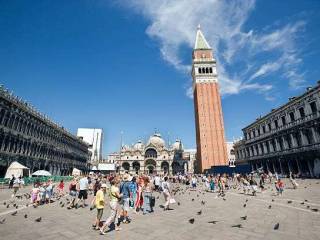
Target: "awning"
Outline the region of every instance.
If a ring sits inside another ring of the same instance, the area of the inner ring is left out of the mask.
[[[115,171],[115,164],[113,163],[104,163],[102,164],[98,164],[98,170],[103,171]]]

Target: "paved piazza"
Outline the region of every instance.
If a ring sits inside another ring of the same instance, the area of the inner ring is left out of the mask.
[[[131,214],[132,222],[126,225],[123,224],[120,232],[111,231],[104,236],[91,229],[91,225],[96,213],[86,208],[68,210],[59,206],[59,201],[36,208],[25,206],[27,200],[18,200],[19,207],[16,216],[10,215],[17,210],[11,206],[7,208],[3,203],[8,203],[11,194],[9,190],[0,190],[0,220],[6,219],[4,223],[0,225],[0,233],[1,239],[31,239],[145,239],[181,239],[185,240],[192,239],[306,239],[314,240],[320,238],[320,213],[312,210],[320,208],[320,180],[297,180],[300,185],[298,190],[289,189],[288,180],[283,197],[273,196],[274,192],[269,188],[263,193],[258,193],[258,197],[246,196],[236,189],[229,191],[224,198],[218,197],[216,193],[207,193],[187,190],[183,195],[185,185],[174,197],[180,204],[172,205],[173,211],[164,211],[158,206],[164,202],[162,195],[156,201],[155,213],[144,216],[140,214]],[[42,217],[42,222],[34,222],[37,217]],[[274,226],[279,222],[279,229],[274,231]],[[238,224],[242,224],[242,228],[231,227]],[[103,219],[110,213],[106,210]],[[29,188],[24,188],[22,192],[28,192]],[[193,224],[189,223],[191,218],[195,220]],[[202,209],[202,215],[196,214]],[[247,215],[247,220],[240,219]],[[215,224],[209,222],[212,221],[219,221]],[[205,205],[200,204],[203,199]]]

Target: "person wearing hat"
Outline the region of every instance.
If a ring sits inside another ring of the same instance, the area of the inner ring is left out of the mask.
[[[101,184],[100,190],[97,191],[95,199],[95,206],[97,210],[97,214],[95,222],[93,225],[93,228],[96,228],[94,229],[99,230],[99,228],[100,222],[102,217],[105,204],[105,197],[107,186],[105,183],[103,184]]]

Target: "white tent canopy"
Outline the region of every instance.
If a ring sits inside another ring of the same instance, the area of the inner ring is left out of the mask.
[[[81,170],[80,170],[76,168],[74,168],[72,172],[72,175],[75,176],[80,176],[81,174]]]
[[[97,169],[96,165],[95,167],[94,165],[91,170],[96,171]]]
[[[15,177],[24,176],[22,177],[27,176],[27,178],[30,174],[30,169],[25,166],[17,162],[12,162],[8,169],[7,170],[5,176],[5,178],[11,178],[13,174]]]
[[[116,167],[115,169],[115,164],[113,163],[100,163],[102,164],[98,164],[98,170],[103,171],[115,171]]]
[[[51,176],[51,173],[45,170],[39,170],[35,172],[31,175],[36,176]]]

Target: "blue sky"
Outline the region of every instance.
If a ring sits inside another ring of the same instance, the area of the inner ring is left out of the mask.
[[[19,96],[30,102],[39,110],[74,133],[78,127],[104,128],[104,153],[118,150],[120,143],[120,132],[124,131],[124,142],[130,144],[140,139],[144,140],[157,128],[166,140],[172,141],[180,137],[187,148],[195,148],[195,136],[193,102],[190,95],[191,77],[190,73],[191,53],[194,42],[196,27],[200,23],[204,34],[212,47],[217,58],[226,133],[228,141],[241,136],[241,129],[251,122],[258,116],[287,101],[288,97],[302,93],[306,86],[315,85],[320,78],[319,70],[320,46],[320,0],[254,1],[177,0],[173,1],[146,0],[134,1],[125,0],[115,1],[100,0],[40,1],[11,1],[0,0],[0,82]]]

